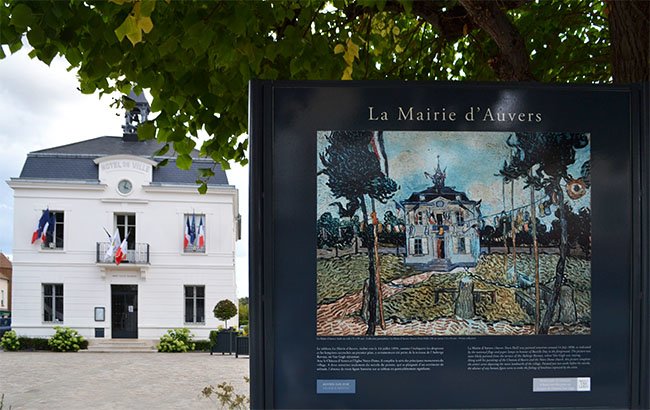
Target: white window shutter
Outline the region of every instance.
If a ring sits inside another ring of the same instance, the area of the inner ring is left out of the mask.
[[[412,255],[414,254],[415,250],[415,239],[413,238],[409,238],[409,240],[408,247],[409,245],[408,253]]]
[[[429,253],[428,248],[428,238],[423,238],[422,241],[422,252],[425,256],[426,255]]]

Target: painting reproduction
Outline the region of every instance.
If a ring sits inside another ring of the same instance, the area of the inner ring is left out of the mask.
[[[317,312],[316,335],[321,336],[429,336],[473,335],[578,335],[591,333],[591,218],[590,135],[585,133],[457,132],[354,130],[318,131],[317,136],[316,266]]]

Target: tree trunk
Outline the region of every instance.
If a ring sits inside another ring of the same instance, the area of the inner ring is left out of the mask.
[[[559,303],[559,308],[558,321],[565,324],[573,324],[577,322],[577,313],[576,306],[574,298],[574,289],[567,285],[563,285],[561,288]]]
[[[372,206],[373,228],[373,233],[375,265],[375,281],[377,289],[376,293],[377,297],[377,301],[379,313],[379,323],[381,328],[385,330],[386,327],[383,312],[383,298],[381,278],[381,262],[379,257],[378,240],[378,234],[379,224],[376,218],[376,212],[374,199],[371,199]]]
[[[560,296],[562,286],[565,280],[565,270],[568,246],[568,234],[565,207],[564,194],[558,179],[555,183],[555,191],[558,197],[560,217],[560,226],[561,230],[560,239],[560,248],[559,246],[560,256],[556,268],[556,273],[553,288],[553,293],[551,299],[547,305],[545,314],[540,325],[539,334],[547,334],[555,316],[555,312]]]
[[[375,278],[375,262],[374,247],[370,245],[373,243],[373,238],[368,233],[368,229],[364,229],[361,233],[364,237],[366,241],[368,253],[368,261],[369,265],[368,270],[369,275],[368,278],[368,303],[367,307],[368,313],[367,328],[366,335],[375,335],[376,319],[377,296],[376,291],[377,288]],[[363,221],[368,221],[368,214],[364,197],[362,195],[360,202],[360,206],[362,211]]]
[[[524,39],[505,12],[500,7],[501,2],[478,0],[458,0],[475,23],[493,39],[499,49],[500,54],[488,61],[496,74],[501,80],[516,81],[534,81],[530,68],[530,59]]]
[[[455,306],[455,315],[463,319],[472,319],[475,315],[475,311],[473,291],[474,286],[471,277],[465,276],[460,281],[458,295]]]
[[[612,74],[615,83],[650,81],[650,4],[647,0],[611,1],[607,1],[612,56]]]
[[[540,319],[540,291],[539,260],[536,217],[536,207],[534,195],[535,190],[532,183],[530,186],[531,214],[532,239],[534,252],[534,268],[535,290],[535,333],[539,335]],[[532,179],[532,167],[529,171],[529,175]]]
[[[517,266],[516,243],[515,215],[514,200],[514,190],[515,180],[511,180],[511,233],[512,237],[513,257],[513,278],[515,282],[518,280]]]

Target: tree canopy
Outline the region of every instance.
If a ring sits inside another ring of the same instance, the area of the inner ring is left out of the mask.
[[[189,168],[189,153],[195,146],[198,133],[204,130],[211,138],[200,147],[201,153],[227,167],[230,160],[246,164],[247,141],[239,138],[247,126],[247,86],[249,79],[333,79],[468,80],[522,80],[550,82],[648,81],[649,1],[574,0],[516,1],[445,0],[420,2],[408,0],[302,0],[293,2],[259,1],[212,1],[172,2],[168,0],[54,1],[3,0],[0,16],[1,58],[20,49],[26,41],[33,48],[29,55],[49,64],[56,55],[62,55],[78,72],[80,88],[83,93],[150,90],[154,120],[138,128],[142,139],[154,138],[173,147],[185,159],[177,164]]]

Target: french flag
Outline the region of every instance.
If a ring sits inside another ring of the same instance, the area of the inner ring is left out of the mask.
[[[49,208],[42,212],[42,216],[40,218],[36,229],[33,233],[31,242],[32,244],[37,240],[43,236],[43,242],[45,239],[45,235],[50,218]]]
[[[110,241],[109,247],[108,248],[104,256],[104,261],[107,262],[114,258],[117,249],[120,244],[120,236],[119,231],[117,228],[112,236],[106,232],[109,237]]]
[[[189,244],[190,240],[190,227],[189,216],[186,220],[186,222],[184,234],[184,248],[187,248]]]
[[[115,261],[118,266],[126,257],[127,253],[127,241],[129,234],[128,232],[127,234],[115,253]]]
[[[192,218],[192,220],[191,225],[189,231],[189,243],[193,245],[195,244],[196,238],[196,229],[195,216],[193,213]]]
[[[49,217],[48,221],[45,226],[42,234],[41,241],[45,243],[47,239],[47,234],[51,234],[50,235],[53,241],[54,240],[54,236],[55,218],[55,214],[53,213],[49,213]]]
[[[203,221],[202,216],[200,219],[198,230],[198,244],[199,248],[204,248],[205,244],[205,235]]]

